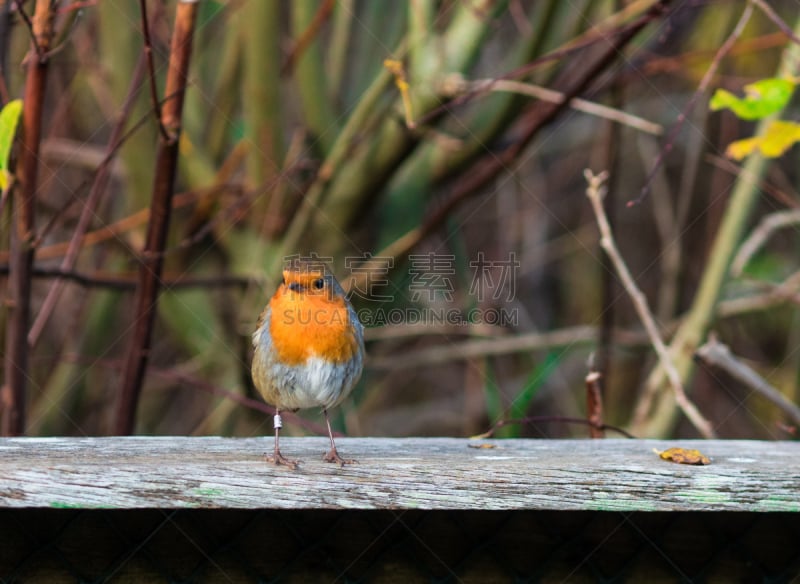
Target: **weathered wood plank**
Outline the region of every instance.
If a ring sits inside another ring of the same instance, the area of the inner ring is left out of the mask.
[[[670,511],[800,511],[800,443],[738,441],[558,440],[492,440],[493,449],[468,448],[469,440],[448,438],[344,438],[337,442],[343,454],[358,459],[360,464],[341,468],[320,461],[328,441],[324,438],[285,438],[281,443],[284,453],[305,461],[298,471],[265,463],[262,456],[272,443],[268,438],[117,437],[113,438],[17,438],[0,440],[0,507],[147,509],[151,508],[308,509],[346,508],[361,509]],[[709,466],[684,466],[660,460],[652,451],[675,446],[700,449],[713,460]]]

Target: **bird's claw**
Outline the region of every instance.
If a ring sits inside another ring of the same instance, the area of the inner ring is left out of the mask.
[[[323,461],[330,463],[337,463],[341,468],[346,464],[357,464],[357,461],[353,459],[344,459],[340,456],[335,448],[334,447],[323,456]]]
[[[285,458],[280,452],[281,451],[276,450],[273,456],[268,455],[264,457],[267,462],[275,464],[277,466],[282,465],[287,466],[293,470],[296,470],[301,461],[297,460],[293,460]]]

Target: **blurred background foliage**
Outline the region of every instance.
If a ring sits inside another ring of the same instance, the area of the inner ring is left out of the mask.
[[[501,419],[537,415],[553,419],[504,427],[500,436],[585,437],[588,428],[557,419],[586,416],[585,377],[591,355],[604,373],[604,421],[627,427],[656,359],[631,304],[601,255],[594,217],[585,196],[584,167],[612,172],[607,205],[620,249],[668,340],[691,306],[741,167],[723,156],[728,142],[752,134],[753,124],[707,110],[709,91],[720,86],[738,94],[746,83],[774,75],[790,40],[760,9],[755,11],[676,137],[641,204],[631,206],[660,155],[670,131],[748,3],[742,0],[674,2],[666,15],[656,15],[607,65],[592,72],[581,98],[627,113],[620,123],[570,107],[560,108],[515,151],[536,117],[553,106],[526,93],[542,87],[564,92],[610,45],[616,31],[643,17],[657,2],[641,0],[417,0],[405,3],[379,0],[201,1],[181,142],[179,175],[150,365],[138,409],[138,433],[256,435],[272,432],[249,379],[250,333],[274,287],[283,256],[311,252],[330,258],[358,309],[369,318],[392,309],[441,310],[502,309],[516,318],[505,325],[396,322],[368,327],[366,372],[353,396],[335,412],[337,428],[351,435],[472,435]],[[50,61],[37,206],[38,234],[33,303],[34,322],[61,261],[118,124],[126,130],[81,249],[72,277],[30,349],[27,434],[108,434],[131,329],[136,254],[143,244],[154,171],[157,128],[152,114],[138,2],[128,0],[61,2],[58,47]],[[712,325],[719,337],[790,399],[797,402],[800,335],[797,286],[775,290],[798,270],[797,227],[778,231],[737,276],[725,282]],[[686,381],[690,395],[721,437],[786,438],[794,431],[777,408],[721,373],[702,367]],[[796,150],[769,164],[746,229],[771,212],[798,207]],[[2,102],[21,96],[30,34],[7,0]],[[149,1],[157,86],[163,90],[175,2]],[[519,262],[500,294],[475,295],[479,256],[490,262],[490,282],[501,282],[502,261]],[[698,432],[682,418],[663,426],[638,425],[645,434],[696,436]],[[7,270],[10,205],[3,206],[0,263]],[[797,4],[776,0],[769,5],[793,26]],[[421,274],[438,285],[413,296]],[[286,432],[314,431],[314,425],[287,424]],[[400,75],[385,68],[386,58],[401,61]],[[500,171],[469,188],[491,164]],[[400,94],[401,76],[408,84],[407,100]],[[480,83],[500,78],[518,85]],[[784,117],[798,115],[794,101]],[[438,267],[419,264],[434,256]],[[300,415],[318,422],[316,411]]]

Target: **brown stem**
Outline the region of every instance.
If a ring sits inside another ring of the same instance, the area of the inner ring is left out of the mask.
[[[123,384],[116,415],[115,431],[119,434],[131,434],[134,429],[136,409],[147,364],[163,264],[163,255],[168,231],[177,164],[181,120],[197,10],[197,2],[192,0],[182,0],[177,4],[175,23],[172,40],[165,92],[166,96],[173,96],[164,101],[161,118],[166,132],[159,136],[151,209],[144,249],[140,259],[139,278],[136,295],[133,338],[123,374]]]
[[[589,423],[590,438],[604,438],[603,409],[601,379],[601,375],[596,371],[591,371],[585,379],[587,394],[587,419]]]
[[[11,271],[9,285],[9,311],[6,344],[5,367],[5,383],[1,391],[2,415],[0,427],[4,435],[19,435],[24,433],[26,390],[28,378],[28,355],[27,334],[30,318],[31,276],[34,256],[35,200],[42,125],[42,115],[47,77],[47,61],[40,56],[47,54],[53,35],[53,22],[57,4],[48,0],[37,0],[32,23],[32,29],[34,38],[25,87],[21,145],[20,151],[21,167],[18,177],[19,185],[18,195],[13,202],[15,228],[11,230]]]
[[[15,0],[15,6],[16,10],[25,24],[30,34],[33,45],[33,49],[36,53],[37,57],[42,58],[46,51],[43,50],[39,43],[33,22],[26,12],[22,3],[20,0]]]
[[[158,98],[158,94],[153,56],[152,45],[147,14],[146,0],[140,0],[140,10],[142,22],[142,29],[144,45],[143,49],[146,59],[148,69],[151,100],[160,133],[163,139],[169,140],[169,136],[164,125],[160,102]]]
[[[295,42],[281,69],[281,75],[287,75],[292,72],[295,64],[300,58],[308,47],[318,35],[321,28],[329,18],[336,4],[335,0],[324,0],[315,13],[311,22],[303,33]]]

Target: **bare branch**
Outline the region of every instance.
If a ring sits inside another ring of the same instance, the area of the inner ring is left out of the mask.
[[[745,266],[756,252],[765,244],[767,240],[773,233],[779,229],[800,223],[800,209],[776,212],[763,217],[758,225],[741,245],[731,265],[730,271],[732,276],[737,277],[741,276]]]
[[[603,184],[609,174],[605,172],[595,176],[588,168],[584,173],[588,184],[586,192],[596,217],[601,236],[600,244],[608,255],[621,279],[624,288],[631,298],[637,313],[649,336],[652,344],[667,375],[678,405],[697,430],[706,438],[713,438],[715,434],[710,424],[700,413],[686,395],[679,374],[675,368],[668,350],[660,335],[646,298],[636,284],[616,246],[603,206],[602,199],[604,192]]]
[[[140,0],[140,10],[142,21],[142,30],[144,42],[144,51],[147,63],[149,78],[149,83],[152,105],[158,125],[159,131],[164,139],[169,140],[169,135],[165,127],[162,115],[161,104],[158,98],[158,94],[153,56],[152,44],[150,34],[149,23],[147,13],[146,0]]]
[[[795,43],[800,44],[800,37],[797,36],[789,25],[784,21],[780,17],[766,1],[762,0],[750,0],[752,4],[759,8],[770,20],[777,25],[779,29]]]
[[[638,116],[601,104],[575,97],[570,100],[568,104],[572,109],[630,127],[639,131],[657,136],[663,134],[663,127]],[[566,96],[561,92],[543,87],[538,85],[511,80],[499,80],[487,79],[474,81],[468,84],[472,91],[480,91],[487,87],[490,91],[509,92],[530,96],[547,102],[559,104],[566,100]]]
[[[59,268],[51,268],[34,266],[31,273],[34,278],[67,280],[84,287],[99,287],[113,289],[121,291],[135,291],[137,282],[135,274],[98,272],[88,273],[75,270],[66,270]],[[183,275],[165,275],[161,280],[161,285],[165,288],[173,290],[191,288],[223,288],[234,287],[243,288],[260,282],[251,278],[225,275],[197,277],[191,277]],[[7,275],[10,271],[9,266],[0,264],[0,275]]]
[[[505,426],[515,424],[555,423],[577,424],[593,426],[591,422],[584,418],[579,418],[563,416],[531,416],[529,417],[514,419],[503,419],[494,424],[487,432],[471,437],[473,439],[484,439],[491,438],[497,430]],[[607,424],[602,424],[597,428],[603,431],[607,430],[612,431],[631,439],[636,437],[621,428]]]
[[[109,139],[105,155],[96,173],[93,184],[69,243],[66,254],[61,263],[60,270],[66,273],[71,272],[76,265],[79,253],[82,248],[81,244],[104,194],[110,178],[110,163],[118,149],[118,144],[121,139],[133,105],[139,84],[144,73],[144,63],[141,59],[132,79],[130,87],[122,107],[121,113]],[[64,281],[58,278],[51,287],[28,334],[28,342],[31,347],[35,347],[46,324],[55,309],[64,287]]]
[[[796,424],[800,425],[800,408],[789,400],[777,389],[770,384],[754,370],[739,360],[735,356],[726,345],[718,341],[715,335],[711,335],[708,341],[696,351],[696,355],[707,365],[721,369],[753,391],[765,398],[781,410]]]
[[[15,0],[14,2],[16,10],[25,24],[28,30],[32,40],[32,45],[34,50],[39,58],[43,55],[43,51],[38,42],[36,33],[34,31],[34,26],[32,20],[24,9],[23,3],[19,0]]]

